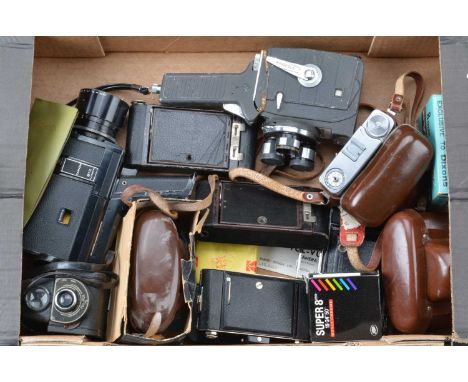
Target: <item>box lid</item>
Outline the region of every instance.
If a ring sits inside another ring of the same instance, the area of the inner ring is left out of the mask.
[[[23,198],[25,174],[25,167],[31,90],[34,41],[32,37],[0,37],[0,176],[0,296],[0,345],[13,344],[18,344],[20,325],[20,304],[22,247],[23,213]]]
[[[450,238],[450,246],[452,257],[452,292],[453,326],[454,336],[460,338],[468,338],[468,279],[466,275],[468,268],[468,246],[466,222],[468,218],[468,120],[467,116],[468,104],[468,37],[441,37],[440,41],[444,112],[447,150],[447,164],[449,176]]]

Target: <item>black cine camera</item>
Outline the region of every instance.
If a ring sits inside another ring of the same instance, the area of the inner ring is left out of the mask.
[[[236,74],[220,74],[216,73],[192,74],[169,73],[164,75],[161,86],[155,86],[155,90],[160,92],[160,101],[163,106],[180,107],[198,107],[210,109],[223,109],[242,118],[249,125],[260,123],[264,137],[261,159],[265,163],[278,166],[288,165],[298,171],[310,170],[314,164],[316,143],[320,139],[332,139],[343,144],[353,135],[357,115],[363,74],[363,64],[359,58],[342,54],[305,49],[281,48],[271,48],[257,55],[244,72]]]
[[[231,169],[239,167],[253,168],[255,163],[256,130],[247,128],[243,119],[222,112],[167,108],[153,105],[148,105],[142,102],[134,102],[130,108],[127,135],[127,149],[125,159],[125,167],[141,169],[166,169],[187,172],[227,173]]]
[[[26,253],[58,260],[87,262],[99,231],[112,188],[119,174],[123,160],[124,151],[115,141],[117,130],[123,126],[129,106],[117,97],[103,91],[92,89],[82,89],[76,104],[78,114],[71,135],[66,144],[45,192],[33,215],[24,230],[23,246]],[[106,253],[101,253],[94,257],[94,262],[103,263]]]
[[[123,150],[115,141],[117,130],[123,126],[129,106],[117,97],[96,89],[82,89],[76,103],[78,114],[71,135],[66,144],[45,192],[39,204],[24,230],[23,243],[25,254],[25,264],[29,265],[25,272],[23,291],[23,322],[28,329],[35,331],[85,335],[100,338],[104,337],[110,291],[117,281],[117,276],[108,269],[110,261],[106,246],[101,246],[102,252],[93,252],[112,189],[119,174],[123,160]]]
[[[254,183],[242,182],[218,181],[213,197],[213,202],[202,231],[198,238],[200,240],[268,246],[311,249],[326,249],[328,244],[329,226],[329,208],[325,206],[317,206],[301,202],[285,197]],[[202,199],[209,193],[209,185],[205,180],[197,184],[197,198]]]

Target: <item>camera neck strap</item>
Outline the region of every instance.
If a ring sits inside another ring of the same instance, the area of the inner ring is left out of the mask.
[[[404,123],[408,123],[414,126],[416,118],[417,112],[421,104],[424,95],[425,85],[423,77],[420,73],[413,71],[409,71],[402,74],[397,80],[395,86],[395,90],[388,108],[388,112],[394,116],[401,115],[403,111]],[[407,90],[405,87],[405,81],[408,79],[413,79],[415,83],[416,87],[415,93],[411,103],[411,97],[408,97]]]
[[[151,189],[138,184],[127,187],[123,192],[121,196],[121,199],[126,205],[131,206],[132,202],[129,202],[136,194],[145,193],[154,205],[162,212],[173,219],[178,219],[178,212],[196,212],[204,210],[211,206],[218,176],[216,175],[208,175],[208,181],[210,188],[210,192],[204,199],[191,202],[192,201],[182,202],[176,202],[170,201],[164,198],[157,192]]]
[[[55,261],[44,265],[34,270],[34,276],[25,279],[24,282],[27,286],[24,290],[26,290],[42,280],[46,278],[66,277],[78,279],[79,280],[86,284],[99,289],[112,289],[118,282],[119,278],[117,274],[109,270],[110,263],[102,264],[87,263],[81,262]]]
[[[296,189],[282,184],[265,175],[250,169],[244,168],[237,168],[229,171],[229,176],[230,180],[234,181],[240,178],[243,178],[260,185],[274,192],[295,200],[305,203],[324,205],[328,204],[328,200],[321,191],[305,191]]]

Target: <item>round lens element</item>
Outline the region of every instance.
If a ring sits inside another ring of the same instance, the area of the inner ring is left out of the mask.
[[[55,299],[55,304],[57,308],[61,311],[66,312],[71,310],[76,306],[77,302],[77,297],[76,293],[72,290],[68,289],[62,289],[56,294]]]
[[[38,287],[34,287],[30,289],[26,292],[25,298],[25,302],[28,308],[32,310],[37,312],[41,311],[45,309],[49,306],[51,299],[50,293],[45,287],[39,286]]]

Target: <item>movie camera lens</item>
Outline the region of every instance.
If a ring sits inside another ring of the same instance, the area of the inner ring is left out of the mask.
[[[78,110],[78,115],[73,129],[81,131],[84,135],[88,135],[98,139],[110,141],[115,143],[117,132],[123,125],[129,108],[127,104],[119,98],[107,92],[95,89],[82,89],[77,100],[76,107]]]

